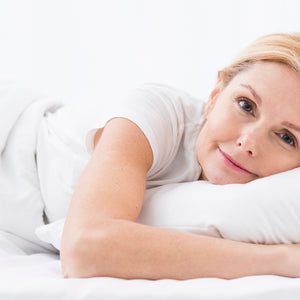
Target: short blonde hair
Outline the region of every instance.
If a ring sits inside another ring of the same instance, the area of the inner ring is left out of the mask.
[[[277,62],[285,64],[292,68],[300,77],[300,32],[296,33],[278,33],[265,35],[257,39],[238,55],[230,65],[218,72],[218,78],[222,80],[225,87],[228,84],[234,76],[250,67],[254,62],[265,61]]]

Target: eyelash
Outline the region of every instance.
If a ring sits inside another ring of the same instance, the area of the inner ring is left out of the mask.
[[[277,135],[287,144],[293,147],[296,147],[297,143],[296,144],[296,139],[294,138],[292,134],[286,133],[281,133]],[[289,138],[292,142],[293,143],[290,143],[285,140],[284,140],[282,136],[288,136]]]
[[[241,97],[237,99],[237,102],[240,108],[247,113],[251,113],[249,114],[254,115],[253,108],[255,105],[252,101],[244,97]],[[252,106],[251,107],[252,112],[251,112],[247,110],[242,107],[241,102],[245,102],[248,106]]]
[[[249,113],[254,116],[254,110],[256,106],[252,101],[247,98],[243,97],[240,97],[236,100],[241,110],[242,110],[246,113]],[[297,145],[297,141],[293,135],[287,132],[282,133],[277,134],[282,140],[282,141],[290,146],[295,148]],[[241,102],[243,102],[248,105],[248,109],[245,109],[241,104]],[[282,138],[284,137],[282,136],[288,136],[288,137],[291,142],[291,143]],[[251,110],[251,111],[249,110],[250,108]]]

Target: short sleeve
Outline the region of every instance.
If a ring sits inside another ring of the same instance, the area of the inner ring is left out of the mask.
[[[98,129],[99,128],[93,128],[95,129],[90,129],[87,133],[85,139],[86,151],[87,149],[88,154],[92,155],[92,154],[94,150],[94,137]]]
[[[165,85],[152,83],[142,85],[128,93],[121,103],[119,107],[113,109],[111,114],[106,117],[105,123],[116,117],[122,117],[130,120],[136,124],[143,132],[150,144],[153,154],[153,163],[147,175],[150,180],[152,176],[160,175],[170,164],[174,158],[178,150],[184,129],[184,115],[182,103],[183,92]],[[93,128],[86,133],[86,147],[88,152],[92,154],[94,145],[93,140],[97,128]],[[103,124],[103,120],[99,120],[99,124]]]

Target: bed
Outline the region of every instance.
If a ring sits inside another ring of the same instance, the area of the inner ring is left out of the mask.
[[[290,278],[270,275],[241,277],[237,279],[203,278],[188,280],[127,280],[107,277],[82,279],[62,278],[59,248],[63,222],[74,186],[88,159],[83,141],[84,134],[99,117],[94,108],[89,109],[85,117],[86,123],[78,123],[73,110],[67,119],[64,114],[57,114],[66,125],[59,133],[59,147],[60,155],[54,155],[62,161],[52,161],[51,172],[47,172],[48,178],[42,176],[41,169],[37,170],[38,160],[36,155],[42,129],[41,123],[46,115],[59,111],[64,105],[56,99],[43,96],[34,91],[12,86],[0,87],[0,97],[4,108],[0,113],[0,148],[1,152],[0,163],[0,299],[107,299],[223,299],[264,299],[287,299],[291,300],[300,298],[300,278]],[[273,177],[259,179],[244,185],[238,185],[233,189],[229,185],[212,187],[210,183],[193,182],[153,188],[147,191],[142,211],[138,222],[149,225],[247,242],[271,244],[278,243],[300,243],[300,206],[298,202],[300,168],[282,174],[278,174]],[[68,130],[74,131],[74,126],[79,126],[75,136],[68,134]],[[77,113],[83,114],[81,107],[77,107]],[[61,168],[62,164],[68,164],[68,168]],[[64,147],[71,142],[73,147]],[[201,200],[198,196],[201,187]],[[66,151],[72,149],[72,154]],[[49,187],[45,182],[51,183]],[[57,124],[57,118],[53,124]]]
[[[53,251],[45,250],[17,236],[4,231],[0,231],[0,299],[20,299],[24,300],[47,299],[90,299],[129,299],[133,300],[168,299],[191,299],[232,300],[236,299],[243,300],[249,299],[264,300],[277,300],[281,299],[298,300],[300,296],[300,278],[289,278],[269,275],[259,276],[251,276],[228,280],[216,278],[203,278],[179,281],[167,279],[154,281],[150,280],[128,280],[104,277],[100,278],[76,279],[64,279],[61,273],[59,254]]]

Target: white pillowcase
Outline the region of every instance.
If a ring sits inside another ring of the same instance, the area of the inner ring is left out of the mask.
[[[150,190],[147,193],[144,205],[138,221],[144,224],[165,228],[174,229],[187,232],[218,237],[245,242],[264,244],[295,243],[300,243],[300,167],[293,170],[260,179],[244,184],[214,185],[206,181],[202,181],[168,185]]]
[[[252,243],[266,244],[293,243],[300,243],[300,167],[290,171],[255,180],[246,184],[214,185],[205,181],[199,181],[167,185],[147,190],[142,210],[138,222],[143,224],[197,234],[205,235]],[[35,232],[42,241],[50,243],[59,250],[64,223],[64,218],[51,224],[39,227]]]

